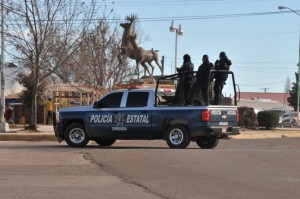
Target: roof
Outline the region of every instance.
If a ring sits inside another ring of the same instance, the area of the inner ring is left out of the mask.
[[[20,93],[17,93],[5,96],[5,99],[19,99],[22,93],[23,92],[18,92]]]
[[[275,101],[279,103],[283,106],[288,106],[288,103],[287,98],[290,96],[289,93],[271,93],[253,92],[240,92],[240,99],[247,100],[252,100],[269,101]]]
[[[268,100],[269,101],[261,100],[247,100],[241,99],[238,103],[238,107],[240,107],[244,106],[251,107],[255,110],[256,113],[260,111],[273,109],[276,108],[282,108],[284,107],[289,108],[286,106],[284,106],[280,103],[276,101]]]
[[[49,84],[51,85],[47,85],[46,91],[56,91],[73,92],[77,92],[90,93],[97,92],[97,88],[94,86],[87,86],[72,84]]]

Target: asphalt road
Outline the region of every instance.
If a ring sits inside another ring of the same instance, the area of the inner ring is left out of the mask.
[[[83,149],[67,148],[66,144],[58,144],[54,142],[0,142],[0,196],[6,198],[173,198],[249,198],[300,198],[300,138],[282,138],[280,139],[241,140],[223,140],[214,150],[207,150],[199,149],[196,144],[191,144],[189,148],[184,150],[169,149],[164,141],[122,141],[108,148],[100,148],[95,143]]]

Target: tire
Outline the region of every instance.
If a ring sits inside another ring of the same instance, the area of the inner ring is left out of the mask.
[[[181,149],[185,148],[189,145],[190,141],[190,137],[188,132],[185,126],[176,124],[178,125],[173,125],[168,128],[166,132],[166,136],[165,138],[167,143],[170,148],[181,148]]]
[[[105,147],[113,145],[116,141],[116,139],[101,138],[97,138],[99,139],[95,139],[95,142],[99,145]]]
[[[196,141],[197,145],[202,148],[205,149],[210,149],[214,148],[218,145],[219,141],[219,139],[214,137],[199,137]]]
[[[84,125],[81,123],[71,123],[66,129],[64,134],[65,138],[66,141],[69,146],[74,147],[82,147],[86,146],[89,141],[89,140],[85,131]]]

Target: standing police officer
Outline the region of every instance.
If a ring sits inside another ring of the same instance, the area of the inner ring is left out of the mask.
[[[202,59],[202,63],[199,67],[197,73],[197,79],[193,86],[192,87],[190,95],[190,101],[192,102],[195,95],[196,95],[198,98],[200,90],[204,100],[204,104],[208,105],[208,100],[209,88],[208,90],[211,81],[214,79],[210,77],[210,72],[213,68],[215,66],[211,63],[209,61],[208,55],[203,55]]]
[[[175,104],[178,105],[180,101],[180,96],[184,95],[183,96],[184,102],[186,104],[188,103],[189,93],[191,85],[192,78],[193,74],[187,74],[184,78],[184,73],[187,72],[193,72],[194,68],[194,66],[192,62],[191,61],[191,57],[187,54],[186,53],[183,57],[183,65],[179,68],[177,68],[177,72],[179,73],[180,77],[180,82],[177,86],[175,94]],[[182,86],[182,91],[181,89]]]
[[[215,93],[214,100],[214,104],[217,105],[220,101],[222,93],[222,90],[228,77],[228,74],[222,73],[216,73],[215,74],[214,93]],[[222,70],[229,71],[230,67],[230,66],[232,63],[230,59],[228,59],[225,53],[226,52],[221,52],[219,56],[219,60],[216,60],[215,65],[215,70],[217,71]]]

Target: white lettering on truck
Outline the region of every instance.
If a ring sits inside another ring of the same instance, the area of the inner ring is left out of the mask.
[[[149,115],[128,115],[127,118],[126,123],[149,123]]]
[[[91,115],[90,123],[112,123],[113,120],[112,115],[108,114],[109,115]]]
[[[112,123],[116,123],[120,124],[117,126],[122,126],[123,124],[123,122],[130,124],[146,124],[150,123],[149,120],[149,115],[127,115],[127,119],[123,119],[124,115],[118,114],[119,115],[115,115],[115,120],[113,120],[113,115],[109,114],[105,115],[91,115],[90,122],[91,123],[107,123],[105,124]]]
[[[211,115],[221,115],[221,111],[219,110],[212,110],[211,113]]]

